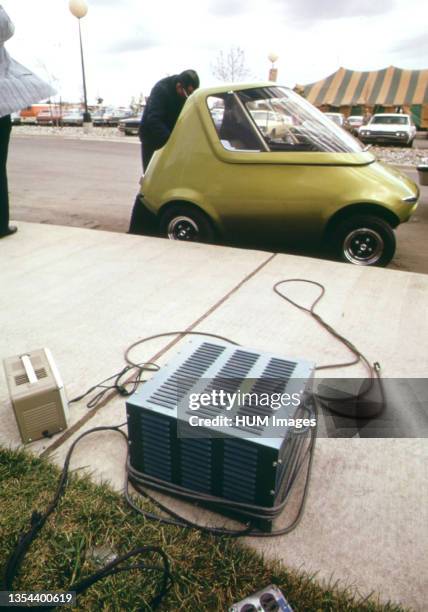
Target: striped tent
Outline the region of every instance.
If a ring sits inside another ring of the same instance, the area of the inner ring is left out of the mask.
[[[420,105],[428,103],[428,70],[406,70],[391,66],[382,70],[366,72],[360,72],[341,68],[323,80],[303,86],[296,86],[296,90],[303,94],[306,99],[316,106],[328,105],[334,107],[363,105],[370,106],[378,105],[386,106]]]

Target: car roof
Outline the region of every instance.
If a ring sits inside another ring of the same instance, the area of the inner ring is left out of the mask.
[[[257,82],[255,83],[231,83],[221,84],[215,87],[203,88],[199,88],[192,93],[190,97],[194,99],[211,95],[223,93],[227,93],[231,91],[240,91],[248,89],[263,88],[268,88],[277,87],[284,88],[291,91],[291,88],[272,82]]]
[[[409,117],[409,114],[403,113],[378,113],[374,115],[372,116],[374,117]]]

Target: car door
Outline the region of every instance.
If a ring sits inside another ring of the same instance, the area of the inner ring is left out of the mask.
[[[332,206],[332,192],[347,188],[339,183],[336,162],[343,163],[342,153],[355,149],[362,150],[352,137],[326,119],[304,127],[305,115],[294,113],[297,102],[290,103],[284,107],[278,102],[280,93],[267,91],[269,87],[256,90],[212,96],[207,100],[208,108],[217,108],[222,100],[224,109],[223,120],[220,126],[213,120],[215,132],[212,137],[213,149],[220,162],[216,167],[216,187],[210,193],[210,203],[220,215],[225,234],[229,238],[276,244],[298,242],[304,234],[309,238],[319,237],[322,233],[326,218],[326,206]],[[260,112],[264,109],[278,116],[284,108],[281,134],[274,138],[268,137],[260,126]],[[272,96],[275,102],[269,101]],[[344,144],[343,139],[350,141]]]

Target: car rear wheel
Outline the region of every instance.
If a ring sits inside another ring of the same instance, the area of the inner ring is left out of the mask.
[[[341,222],[336,228],[333,234],[333,238],[335,253],[339,259],[347,263],[364,266],[386,266],[392,259],[394,255],[396,246],[395,236],[393,230],[387,222],[380,218],[368,215],[356,215]]]
[[[171,240],[175,240],[197,242],[211,242],[215,239],[215,234],[211,223],[208,217],[203,213],[192,207],[183,205],[168,209],[161,217],[160,224],[160,233]]]

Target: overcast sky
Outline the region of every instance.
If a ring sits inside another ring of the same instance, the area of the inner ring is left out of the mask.
[[[267,58],[270,52],[278,54],[278,82],[285,85],[307,84],[325,77],[341,66],[357,70],[380,69],[392,64],[407,69],[428,68],[428,13],[426,0],[181,0],[87,0],[88,14],[81,20],[87,75],[88,101],[94,104],[96,96],[104,97],[105,103],[128,105],[132,96],[148,95],[153,84],[164,76],[194,67],[200,75],[202,87],[217,83],[210,70],[221,50],[226,53],[234,45],[244,50],[250,81],[267,79],[270,63]],[[6,45],[7,50],[18,61],[53,83],[63,99],[78,101],[82,95],[80,57],[78,37],[78,20],[69,13],[68,0],[45,0],[39,3],[28,0],[3,0],[2,4],[15,24],[15,35]]]

